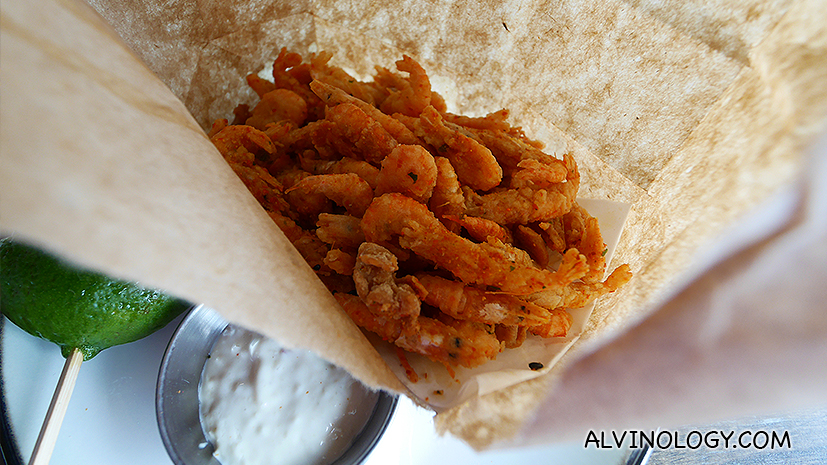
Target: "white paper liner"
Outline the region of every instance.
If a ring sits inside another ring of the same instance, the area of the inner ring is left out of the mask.
[[[443,365],[418,354],[406,353],[407,360],[419,377],[418,382],[412,383],[406,376],[405,368],[401,365],[394,345],[376,338],[371,339],[380,354],[394,373],[418,400],[438,412],[454,407],[476,396],[490,393],[539,376],[549,371],[579,338],[583,331],[594,307],[593,303],[585,307],[569,311],[574,319],[568,336],[561,338],[546,338],[530,335],[519,348],[503,350],[495,359],[473,369],[457,367],[453,380]],[[625,203],[606,200],[578,199],[578,203],[599,221],[603,239],[607,246],[606,262],[610,263],[631,206]],[[538,362],[544,366],[536,371],[529,368],[529,363]]]

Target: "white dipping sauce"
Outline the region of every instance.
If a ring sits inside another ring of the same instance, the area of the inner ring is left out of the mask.
[[[215,457],[224,465],[286,464],[303,465],[331,463],[347,449],[368,420],[378,399],[378,394],[370,391],[343,370],[307,351],[285,350],[273,340],[240,328],[228,327],[215,344],[205,366],[199,391],[201,423],[206,435],[215,448]]]

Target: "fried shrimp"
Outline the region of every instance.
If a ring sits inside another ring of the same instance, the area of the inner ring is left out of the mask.
[[[399,145],[382,161],[376,189],[376,195],[392,192],[398,192],[406,195],[420,202],[427,202],[433,192],[437,178],[437,168],[433,156],[421,146],[415,145]]]
[[[361,229],[361,220],[353,216],[337,214],[321,213],[318,217],[316,235],[324,242],[330,244],[334,247],[343,247],[355,249],[366,240]]]
[[[324,266],[324,259],[328,252],[329,247],[320,240],[311,232],[303,229],[293,220],[276,211],[268,211],[269,215],[280,229],[312,268],[318,271]]]
[[[353,272],[353,279],[359,296],[373,314],[387,318],[404,320],[408,327],[415,323],[420,311],[420,299],[412,286],[403,282],[397,282],[396,275],[398,268],[398,262],[396,256],[380,245],[368,242],[364,242],[359,248]]]
[[[539,161],[532,159],[527,159],[519,162],[510,179],[510,187],[515,188],[529,187],[546,188],[558,183],[565,181],[567,171],[564,165],[559,163],[545,164]]]
[[[470,321],[452,319],[446,316],[440,319],[418,316],[415,325],[407,327],[397,319],[375,314],[369,308],[358,296],[336,292],[334,296],[346,312],[356,324],[378,335],[384,339],[407,351],[424,355],[446,366],[453,377],[453,367],[462,366],[468,368],[473,368],[495,358],[502,348],[495,334],[492,326]]]
[[[550,259],[549,251],[544,239],[540,233],[525,225],[517,225],[514,229],[514,236],[518,244],[522,249],[526,250],[533,260],[537,263],[539,267],[544,268],[548,266]],[[586,258],[588,264],[588,255]]]
[[[332,249],[327,252],[322,262],[329,268],[340,275],[349,276],[353,275],[356,262],[356,258],[355,254],[339,249]]]
[[[358,175],[350,173],[344,174],[312,175],[302,179],[286,191],[287,193],[296,191],[302,195],[321,194],[343,207],[352,215],[361,217],[373,199],[373,191],[366,181],[362,180]]]
[[[501,182],[503,174],[502,169],[488,148],[462,133],[445,125],[442,116],[432,106],[425,108],[419,116],[418,124],[416,124],[414,133],[436,149],[439,155],[448,158],[453,166],[459,180],[474,189],[487,190],[494,188]]]
[[[531,327],[527,330],[533,334],[546,338],[566,336],[572,324],[573,318],[563,307],[551,310],[551,317],[549,321],[540,325]]]
[[[430,209],[436,216],[441,217],[449,215],[459,215],[463,214],[465,209],[464,198],[460,184],[452,165],[448,159],[444,157],[434,157],[437,174],[433,192],[428,204]]]
[[[207,135],[211,139],[219,132],[223,129],[227,127],[229,123],[227,119],[219,119],[214,121]]]
[[[466,214],[488,219],[501,224],[524,224],[549,220],[567,213],[572,207],[572,201],[563,194],[545,189],[533,189],[529,188],[498,190],[494,192],[482,195],[466,187],[464,191],[465,196]]]
[[[425,71],[417,62],[407,55],[403,55],[403,59],[396,62],[397,70],[409,73],[408,79],[391,79],[390,95],[381,103],[380,110],[387,114],[399,113],[410,116],[417,117],[431,102],[431,86],[430,81]],[[386,70],[383,74],[381,69],[377,76],[392,74]]]
[[[226,157],[241,147],[254,154],[262,150],[269,154],[273,154],[276,150],[275,146],[268,136],[263,132],[251,126],[243,125],[231,125],[225,127],[216,133],[210,140],[224,157]]]
[[[560,177],[560,172],[565,173],[566,165],[555,157],[540,150],[533,142],[519,137],[515,137],[504,130],[468,127],[468,132],[478,141],[488,147],[503,169],[505,174],[510,176],[518,167],[519,163],[525,160],[534,160],[549,167],[547,168],[554,173],[555,178]]]
[[[492,326],[466,320],[458,320],[447,317],[436,319],[421,317],[418,320],[418,330],[410,333],[403,333],[395,342],[397,346],[414,353],[419,353],[428,357],[432,360],[440,362],[452,371],[449,367],[456,366],[462,366],[468,368],[473,368],[495,358],[502,348],[494,332]]]
[[[604,295],[615,291],[630,280],[632,276],[630,269],[626,263],[618,267],[602,282],[574,282],[564,288],[548,289],[526,297],[530,301],[547,308],[580,308],[592,302],[596,299]]]
[[[444,98],[434,91],[424,67],[408,55],[397,61],[395,71],[377,66],[372,80],[361,81],[333,64],[330,52],[311,53],[308,61],[282,48],[272,65],[272,82],[252,73],[245,78],[259,101],[237,105],[229,118],[217,119],[207,134],[224,159],[353,320],[360,327],[393,344],[411,383],[419,379],[404,354],[416,352],[445,367],[452,377],[459,367],[473,368],[495,358],[503,350],[519,347],[528,339],[568,336],[573,321],[569,309],[582,307],[626,284],[632,278],[628,265],[621,265],[606,277],[606,249],[598,223],[577,201],[581,173],[571,153],[545,154],[542,142],[530,139],[520,127],[511,125],[506,108],[478,118],[449,113]]]
[[[246,166],[242,164],[234,163],[229,163],[235,173],[242,181],[251,193],[265,209],[275,211],[283,211],[287,209],[287,203],[283,197],[283,186],[263,168],[259,166]]]
[[[444,114],[446,121],[462,126],[466,128],[508,131],[511,127],[506,121],[510,112],[506,108],[501,110],[491,113],[483,117],[471,117],[447,113]]]
[[[307,106],[303,98],[294,92],[286,89],[276,89],[263,95],[260,101],[253,109],[249,118],[247,118],[245,124],[264,131],[268,124],[277,123],[283,121],[288,121],[296,126],[303,125],[308,115],[307,110]]]
[[[566,247],[576,247],[586,256],[590,271],[583,277],[583,282],[595,282],[601,279],[606,267],[605,254],[607,250],[600,231],[597,219],[591,216],[580,205],[576,205],[570,212],[562,217],[564,228],[568,233],[566,237]]]
[[[511,233],[507,229],[494,221],[483,218],[464,215],[460,216],[456,215],[444,215],[444,218],[457,224],[464,228],[470,237],[479,242],[487,242],[491,237],[504,243],[512,243]]]
[[[248,85],[260,98],[269,92],[274,91],[277,87],[273,82],[266,80],[256,74],[252,73],[246,76],[246,81]]]
[[[335,293],[334,296],[343,309],[359,327],[363,328],[379,336],[383,339],[389,342],[395,342],[402,334],[403,330],[407,329],[403,321],[390,315],[383,316],[372,313],[368,306],[359,296],[345,293]]]
[[[284,185],[284,200],[290,205],[290,216],[296,220],[301,220],[305,223],[313,223],[309,219],[317,216],[323,212],[328,212],[332,210],[332,203],[323,193],[297,190],[294,188],[299,182],[311,174],[297,168],[291,168],[284,170],[277,175],[276,179]]]
[[[528,335],[528,328],[524,326],[506,325],[499,324],[495,326],[495,334],[499,341],[503,344],[505,348],[513,348],[520,347],[526,339]]]
[[[366,161],[345,157],[338,160],[326,160],[301,156],[299,156],[299,162],[303,170],[307,171],[312,174],[337,174],[354,173],[367,182],[374,190],[377,186],[379,174],[379,169]]]
[[[274,59],[272,74],[274,81],[274,88],[278,88],[290,90],[300,96],[306,102],[308,111],[308,121],[314,121],[323,118],[324,105],[322,101],[309,89],[308,85],[312,79],[310,65],[304,63],[300,54],[289,52],[283,47],[275,60]]]
[[[336,150],[339,154],[352,156],[353,158],[362,159],[375,164],[380,162],[397,146],[397,141],[376,121],[358,107],[349,102],[326,108],[325,118],[332,123],[331,129],[325,138],[325,142]]]
[[[311,57],[310,70],[310,74],[313,79],[323,82],[341,89],[359,99],[369,104],[374,105],[375,101],[374,96],[375,93],[373,88],[359,81],[339,67],[331,66],[328,63],[333,56],[330,52],[322,51]]]
[[[375,242],[388,241],[397,236],[401,246],[409,249],[418,255],[449,271],[464,283],[491,286],[505,293],[517,295],[524,295],[547,289],[566,286],[584,275],[587,270],[585,259],[575,248],[566,253],[558,271],[545,270],[516,262],[500,249],[472,242],[451,232],[423,205],[403,195],[392,193],[375,198],[362,219],[362,228],[368,241]]]
[[[424,302],[439,308],[442,312],[454,318],[489,324],[497,324],[521,326],[536,326],[544,324],[550,319],[550,312],[545,308],[510,295],[488,292],[454,281],[437,276],[423,273],[415,276],[427,292]]]
[[[342,90],[319,81],[314,81],[310,83],[310,89],[323,101],[330,106],[346,103],[352,104],[360,109],[377,122],[398,142],[404,144],[416,144],[420,142],[415,135],[402,123],[369,104],[354,97],[348,94]]]

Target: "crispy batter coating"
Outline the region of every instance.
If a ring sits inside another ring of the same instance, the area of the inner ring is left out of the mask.
[[[446,314],[456,319],[469,320],[489,324],[498,324],[520,326],[535,326],[547,323],[550,317],[549,310],[511,295],[501,293],[489,292],[455,281],[430,274],[420,273],[415,276],[427,292],[424,302],[438,308]]]
[[[303,197],[318,194],[323,195],[339,205],[345,207],[348,213],[360,218],[373,200],[373,192],[368,183],[355,174],[351,173],[343,174],[313,175],[305,177],[286,191],[288,193],[295,191],[299,192]]]
[[[332,64],[330,52],[313,53],[306,63],[300,55],[282,49],[273,64],[273,82],[251,73],[246,82],[260,98],[254,106],[238,105],[231,120],[217,119],[209,133],[210,140],[358,326],[396,345],[403,361],[404,351],[422,354],[445,366],[453,376],[455,366],[473,368],[495,358],[503,349],[519,347],[528,337],[552,338],[566,336],[573,321],[568,309],[581,307],[631,280],[630,268],[623,264],[606,277],[605,247],[598,224],[576,201],[581,176],[574,158],[567,153],[560,159],[542,151],[542,144],[526,137],[521,128],[510,125],[508,109],[477,118],[448,113],[444,99],[432,89],[426,70],[409,55],[396,62],[397,71],[377,67],[372,81],[360,81]],[[407,365],[411,381],[418,375]]]
[[[380,245],[365,241],[359,248],[353,272],[353,277],[357,293],[361,299],[368,307],[372,314],[395,320],[403,320],[407,329],[411,330],[416,325],[420,310],[421,302],[414,289],[410,284],[403,282],[397,282],[396,273],[398,269],[398,261],[395,255]]]
[[[250,116],[246,119],[245,124],[261,130],[265,130],[268,124],[278,123],[283,121],[287,121],[297,126],[303,125],[308,116],[307,106],[304,100],[294,92],[286,89],[276,89],[263,95],[258,103],[251,112]]]
[[[444,122],[443,118],[435,108],[428,106],[421,113],[418,120],[412,123],[414,134],[430,145],[436,148],[438,155],[447,157],[454,168],[460,182],[472,188],[485,191],[496,187],[502,180],[503,172],[501,167],[489,149],[457,129],[447,126]]]
[[[430,199],[437,181],[437,167],[433,156],[423,147],[416,145],[398,145],[381,163],[381,170],[377,179],[376,195],[392,192],[402,193],[422,203],[426,203]]]

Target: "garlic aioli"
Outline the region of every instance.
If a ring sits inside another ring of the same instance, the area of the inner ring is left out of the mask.
[[[275,341],[250,331],[229,326],[218,339],[206,362],[199,387],[201,425],[215,449],[214,456],[224,465],[320,465],[332,463],[348,448],[370,418],[379,395],[371,392],[343,370],[307,351],[284,349]]]

